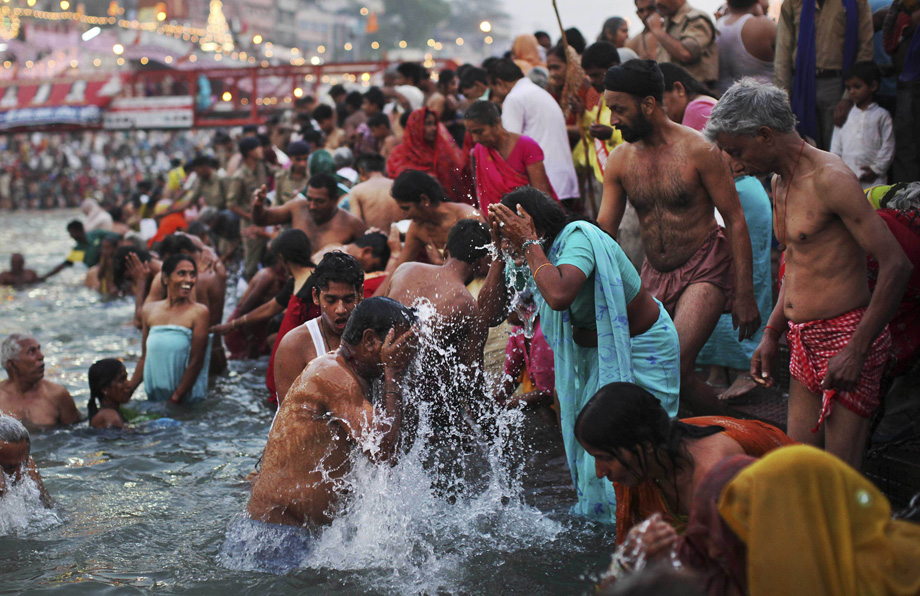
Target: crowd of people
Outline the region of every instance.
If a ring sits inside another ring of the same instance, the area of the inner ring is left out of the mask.
[[[223,374],[228,359],[268,358],[265,399],[276,411],[246,510],[254,525],[271,524],[305,537],[338,514],[343,498],[336,485],[357,450],[375,461],[398,459],[415,415],[405,401],[410,387],[432,394],[462,371],[464,399],[431,399],[436,427],[489,427],[489,413],[504,408],[544,408],[558,426],[574,488],[572,513],[616,526],[618,549],[611,576],[621,578],[655,560],[686,567],[696,574],[681,579],[711,594],[920,594],[920,567],[909,563],[920,548],[920,527],[892,519],[887,499],[860,475],[873,421],[893,380],[917,367],[920,338],[920,223],[917,90],[920,83],[920,12],[900,1],[871,9],[867,0],[784,1],[777,23],[758,0],[731,0],[717,20],[681,0],[635,0],[643,31],[631,40],[624,18],[608,19],[593,45],[571,29],[554,46],[545,32],[518,36],[507,55],[433,74],[408,61],[389,71],[383,85],[362,92],[333,86],[326,102],[301,97],[293,112],[230,134],[202,132],[156,176],[138,176],[107,163],[79,175],[106,177],[104,193],[81,201],[85,217],[66,226],[76,246],[60,265],[40,276],[17,253],[1,283],[20,286],[37,283],[78,262],[87,266],[86,285],[106,295],[131,297],[144,351],[130,375],[121,360],[100,360],[89,370],[89,424],[96,429],[130,424],[124,405],[142,383],[147,399],[181,406],[205,399],[210,376]],[[37,338],[14,333],[1,344],[7,378],[0,386],[0,445],[3,467],[40,482],[23,428],[74,424],[82,418],[65,387],[44,379],[44,359]],[[776,385],[780,344],[788,347],[790,372],[787,428],[726,416],[725,403],[757,387]],[[417,370],[420,301],[432,310],[438,357]],[[820,517],[831,536],[849,530],[852,541],[808,539],[786,544]],[[162,139],[139,159],[159,162],[173,149]],[[239,277],[245,289],[225,319],[224,304]],[[631,581],[604,588],[625,593]]]

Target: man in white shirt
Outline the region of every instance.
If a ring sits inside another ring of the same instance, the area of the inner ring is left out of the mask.
[[[491,97],[502,102],[502,124],[507,131],[527,136],[535,140],[543,151],[546,172],[557,198],[566,204],[566,199],[579,199],[578,185],[562,109],[549,93],[524,76],[520,68],[510,60],[499,60],[489,66],[488,71]]]

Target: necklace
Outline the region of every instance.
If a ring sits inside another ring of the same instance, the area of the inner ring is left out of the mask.
[[[777,204],[776,209],[777,213],[776,215],[777,227],[779,227],[781,221],[782,222],[781,233],[776,236],[779,243],[785,251],[786,229],[786,219],[788,195],[804,149],[805,143],[805,139],[803,139],[800,149],[789,180],[786,187],[782,207],[782,218],[779,217],[779,205]]]
[[[319,328],[321,333],[321,337],[327,350],[329,350],[330,346],[324,329],[322,317],[317,325]],[[316,356],[320,356],[319,354]]]

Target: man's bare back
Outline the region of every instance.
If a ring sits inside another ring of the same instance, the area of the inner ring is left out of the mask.
[[[381,175],[376,175],[353,187],[350,192],[350,209],[351,213],[365,222],[368,227],[376,228],[388,234],[391,224],[403,219],[402,211],[389,193],[394,181]]]
[[[20,420],[29,428],[45,428],[72,424],[79,421],[80,417],[73,400],[66,388],[59,384],[42,379],[32,388],[21,394],[17,385],[8,379],[0,383],[0,411],[8,414]]]
[[[365,423],[373,418],[373,407],[365,397],[366,387],[337,354],[328,354],[315,359],[295,382],[279,410],[264,452],[260,474],[254,485],[247,509],[252,518],[264,522],[294,525],[329,523],[337,500],[335,480],[339,479],[350,469],[349,458],[355,446],[353,439],[361,433]]]
[[[701,135],[686,127],[674,129],[668,144],[649,147],[638,144],[621,144],[609,160],[616,167],[608,168],[607,175],[621,185],[630,203],[635,208],[639,219],[641,240],[650,265],[660,272],[672,271],[686,262],[700,247],[716,225],[713,200],[701,183],[701,167],[710,167],[709,163],[701,164],[699,157],[716,151]],[[608,231],[615,234],[617,230],[612,228],[613,215],[605,215],[603,205],[597,221]],[[614,218],[618,227],[625,206],[624,201],[618,208],[619,215]]]

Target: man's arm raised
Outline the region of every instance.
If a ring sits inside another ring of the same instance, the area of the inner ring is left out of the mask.
[[[834,389],[845,391],[855,390],[867,354],[872,345],[896,311],[913,270],[911,263],[883,220],[872,208],[866,199],[854,174],[841,166],[829,166],[820,169],[816,175],[815,185],[816,197],[823,199],[830,211],[840,217],[847,229],[862,249],[874,257],[879,263],[878,281],[866,311],[848,344],[828,361],[827,371],[823,385],[825,389]]]
[[[267,189],[264,184],[254,192],[251,211],[251,218],[253,223],[260,226],[267,225],[278,225],[290,223],[292,219],[291,212],[291,205],[296,203],[302,199],[293,200],[280,207],[273,208],[264,206],[267,194]]]
[[[625,145],[621,145],[611,154],[604,175],[602,200],[597,217],[597,224],[615,239],[625,211],[627,198],[620,179],[619,171],[616,164],[625,160],[625,153],[628,149]]]
[[[754,296],[753,287],[752,249],[745,218],[730,170],[721,153],[715,146],[711,146],[708,152],[703,155],[700,174],[703,185],[724,220],[732,254],[734,269],[734,298],[732,311],[733,325],[739,332],[739,341],[752,336],[760,328],[761,318]]]

